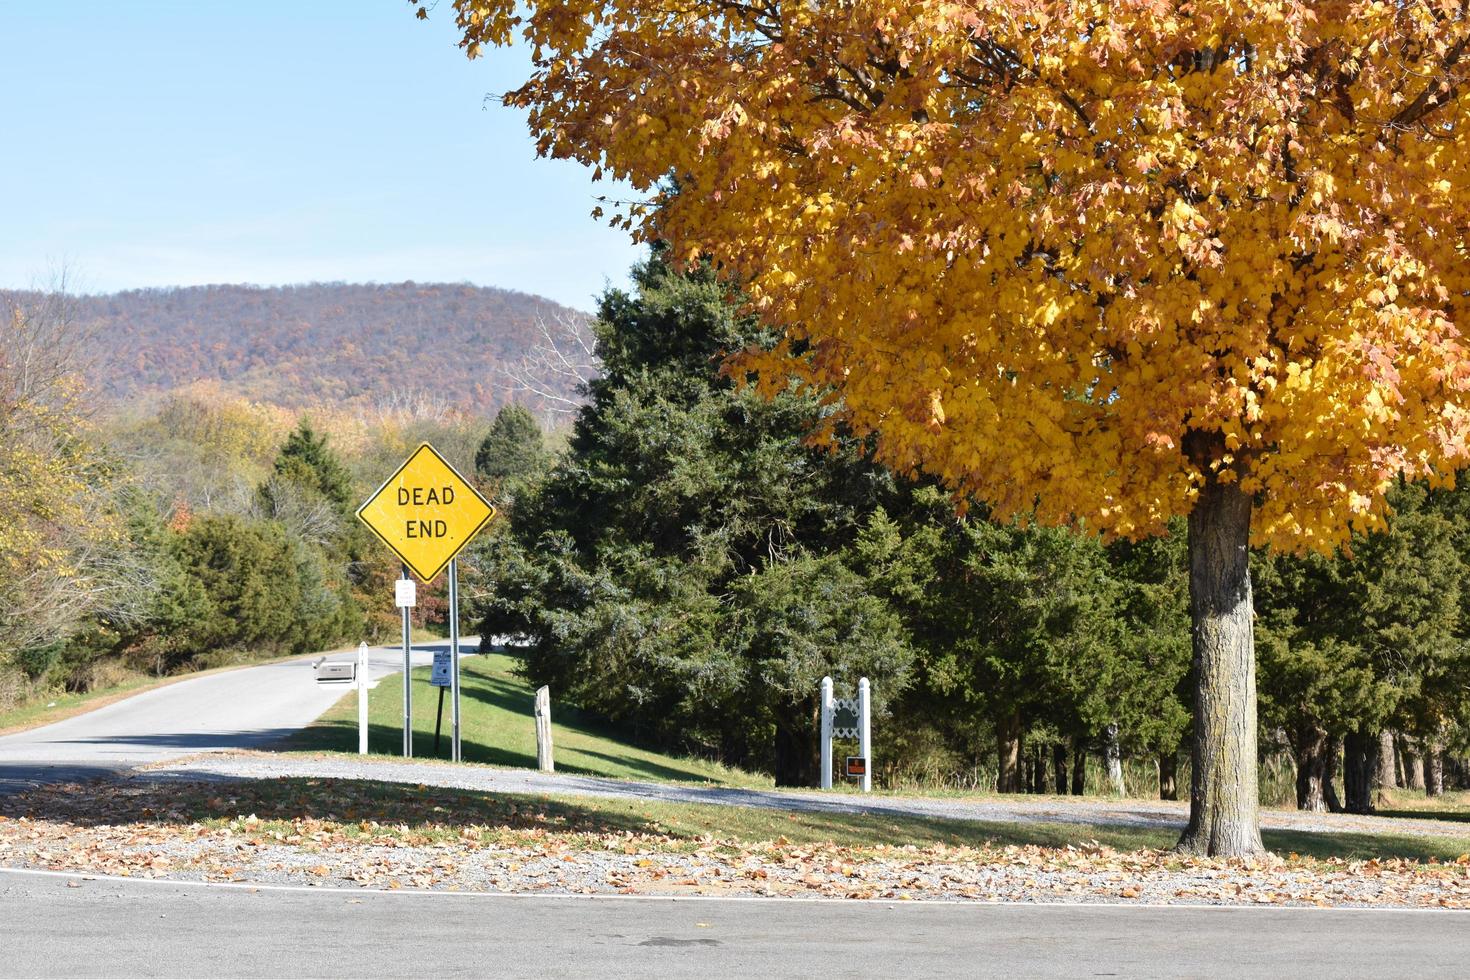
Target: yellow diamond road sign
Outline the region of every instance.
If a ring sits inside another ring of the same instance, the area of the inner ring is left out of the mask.
[[[429,444],[424,442],[359,509],[356,515],[425,583],[437,576],[457,553],[495,516],[496,510]]]

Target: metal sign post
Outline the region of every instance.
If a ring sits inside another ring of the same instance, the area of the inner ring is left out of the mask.
[[[451,662],[450,651],[446,649],[435,649],[429,684],[438,689],[436,716],[434,731],[434,756],[438,756],[441,734],[445,690],[451,686]]]
[[[452,760],[461,761],[459,678],[459,625],[457,553],[497,515],[494,507],[435,449],[425,442],[387,479],[357,511],[357,517],[403,561],[405,580],[410,569],[425,583],[432,582],[447,565],[449,578],[450,656],[449,684],[452,696]],[[410,625],[406,606],[403,621],[404,640],[404,756],[411,756],[410,649]]]
[[[451,759],[455,762],[461,761],[460,689],[459,614],[457,559],[450,559],[448,569],[450,634],[450,679],[452,740]]]
[[[405,564],[402,568],[402,578],[396,583],[395,596],[402,613],[403,693],[403,757],[412,758],[411,646],[411,629],[410,610],[415,603],[415,584],[409,576],[409,568]]]

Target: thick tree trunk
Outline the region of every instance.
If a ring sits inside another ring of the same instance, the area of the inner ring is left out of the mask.
[[[1445,763],[1451,787],[1458,790],[1470,788],[1470,768],[1464,756],[1453,755],[1445,757]]]
[[[819,769],[817,740],[811,737],[810,726],[778,720],[775,733],[774,779],[777,786],[790,787],[814,787],[819,785],[818,774]]]
[[[1376,737],[1367,734],[1351,733],[1344,738],[1344,802],[1346,812],[1364,814],[1374,812],[1373,793],[1375,781],[1375,770],[1379,755],[1379,746]]]
[[[1053,744],[1052,757],[1056,796],[1066,795],[1068,790],[1067,755],[1066,746],[1060,742]]]
[[[1427,796],[1432,797],[1442,795],[1444,791],[1444,758],[1442,750],[1437,743],[1425,741],[1425,787]]]
[[[1158,757],[1159,779],[1159,799],[1164,800],[1178,800],[1177,778],[1178,760],[1178,749],[1159,753]]]
[[[1324,794],[1327,807],[1330,812],[1338,813],[1343,812],[1344,808],[1334,785],[1334,779],[1343,755],[1342,742],[1339,737],[1333,736],[1328,740],[1327,756],[1324,773]]]
[[[1257,717],[1249,548],[1252,499],[1234,483],[1225,484],[1210,480],[1201,490],[1188,519],[1193,658],[1195,689],[1190,821],[1177,847],[1183,852],[1200,855],[1249,857],[1265,852],[1259,829],[1258,767],[1256,743]]]
[[[997,719],[995,723],[998,757],[997,793],[1014,793],[1019,791],[1019,772],[1021,727],[1019,713],[1013,712]]]
[[[1315,726],[1305,725],[1294,734],[1293,747],[1296,758],[1297,772],[1296,787],[1297,805],[1300,810],[1324,813],[1328,808],[1326,796],[1329,762],[1328,753],[1328,740],[1325,732]]]
[[[1084,742],[1080,739],[1075,739],[1073,743],[1073,761],[1071,779],[1071,794],[1081,796],[1085,794],[1085,777],[1087,753]]]
[[[1401,739],[1403,755],[1405,779],[1404,784],[1406,788],[1421,791],[1425,789],[1424,768],[1424,761],[1419,742],[1404,735]]]
[[[1120,727],[1115,723],[1110,723],[1105,729],[1105,754],[1106,770],[1110,791],[1113,795],[1121,797],[1126,795],[1126,788],[1124,782],[1121,760],[1121,752],[1118,736]]]
[[[1379,736],[1379,759],[1376,783],[1379,790],[1393,790],[1396,785],[1396,770],[1394,736],[1391,730],[1385,729]]]

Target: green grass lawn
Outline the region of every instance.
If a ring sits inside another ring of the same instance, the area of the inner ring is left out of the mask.
[[[352,819],[371,813],[375,819],[421,827],[430,823],[450,827],[471,823],[514,827],[527,820],[575,833],[629,830],[693,842],[705,836],[749,842],[784,838],[794,843],[827,842],[851,846],[1025,844],[1058,847],[1092,841],[1123,850],[1173,847],[1179,834],[1176,830],[1087,824],[978,822],[919,816],[820,814],[742,807],[560,797],[536,797],[437,789],[429,797],[414,789],[370,781],[286,780],[232,791],[249,793],[261,816],[285,817],[304,800],[323,794],[341,808],[345,797],[357,803],[347,808]],[[526,768],[535,767],[533,691],[514,671],[515,659],[502,653],[464,659],[462,669],[462,744],[465,761]],[[700,760],[677,758],[635,745],[607,723],[552,701],[557,771],[614,777],[706,783],[742,787],[770,787],[770,779]],[[1470,837],[1425,837],[1399,834],[1317,833],[1265,830],[1264,841],[1274,852],[1314,858],[1452,860],[1470,850]],[[289,746],[294,750],[356,752],[356,693],[351,693]],[[381,682],[370,697],[370,750],[395,756],[400,750],[401,680],[396,675]],[[438,690],[428,684],[428,668],[413,671],[416,756],[431,757]],[[439,758],[448,756],[448,697]]]
[[[557,702],[552,694],[553,744],[557,771],[622,778],[703,783],[744,787],[770,787],[771,779],[702,760],[679,758],[633,744],[627,735],[601,720]],[[516,661],[506,654],[492,653],[463,659],[461,673],[461,742],[464,761],[512,767],[534,767],[536,763],[532,688],[514,672]],[[357,695],[353,690],[311,727],[288,744],[294,750],[356,752],[357,740]],[[450,700],[446,691],[443,710],[443,731],[438,752],[434,753],[434,729],[440,689],[430,686],[428,667],[413,670],[414,754],[419,757],[449,758]],[[369,751],[397,756],[401,751],[402,677],[395,675],[383,680],[370,692]]]

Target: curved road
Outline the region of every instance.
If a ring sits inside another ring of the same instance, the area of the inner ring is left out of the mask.
[[[45,782],[92,778],[190,753],[266,746],[310,724],[352,688],[347,684],[316,684],[313,664],[320,655],[220,672],[166,685],[44,727],[0,737],[0,793],[13,792]],[[370,682],[375,682],[402,670],[401,648],[370,649]],[[414,645],[413,662],[416,667],[431,663],[434,649],[447,649],[447,642]],[[325,654],[328,660],[354,660],[356,650]],[[474,637],[461,640],[461,652],[478,648]]]

